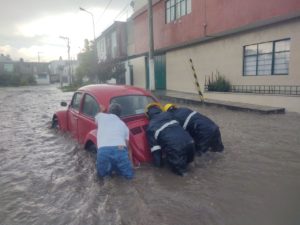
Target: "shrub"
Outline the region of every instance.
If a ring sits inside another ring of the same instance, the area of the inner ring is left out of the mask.
[[[19,75],[21,74],[0,74],[0,86],[18,86],[31,85],[35,85],[36,83],[35,77],[33,75],[25,74]]]
[[[220,75],[218,71],[215,80],[213,74],[212,75],[210,79],[210,77],[208,78],[207,89],[208,91],[225,92],[229,92],[231,88],[231,84],[230,83],[225,77]]]

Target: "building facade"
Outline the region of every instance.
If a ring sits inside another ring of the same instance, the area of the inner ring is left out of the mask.
[[[35,76],[38,85],[39,84],[49,84],[49,74],[48,63],[39,62],[30,62],[18,61],[6,60],[8,61],[0,62],[0,75],[6,74],[9,75],[17,75],[26,77],[31,75]]]
[[[61,58],[58,60],[50,61],[49,66],[50,82],[53,83],[58,82],[62,85],[60,86],[66,86],[70,85],[74,82],[77,66],[78,68],[78,62],[77,60],[73,60],[67,61],[69,60],[64,60]]]
[[[116,59],[127,57],[127,43],[126,24],[125,22],[115,21],[111,26],[104,31],[102,33],[96,40],[97,53],[98,59],[99,62],[103,62],[107,60],[111,60]]]
[[[127,60],[127,23],[125,22],[116,21],[104,31],[102,33],[96,40],[97,57],[98,63],[101,69],[100,68],[99,80],[102,82],[114,83],[123,84],[131,84],[127,77],[126,72],[130,70],[128,66]]]
[[[194,93],[197,93],[190,61],[192,59],[202,91],[207,81],[217,74],[223,75],[237,92],[245,88],[265,90],[271,86],[277,90],[287,90],[293,93],[299,87],[299,95],[300,89],[300,0],[274,0],[266,1],[254,0],[250,1],[242,0],[152,0],[155,58],[155,83],[156,89],[164,89]],[[148,18],[147,5],[144,1],[144,6],[139,8],[132,16],[134,32],[134,43],[132,56],[136,56],[129,61],[132,67],[135,86],[148,87],[147,58],[148,46]]]

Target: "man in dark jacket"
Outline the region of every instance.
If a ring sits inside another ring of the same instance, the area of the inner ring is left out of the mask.
[[[216,152],[222,152],[224,149],[219,128],[212,120],[196,111],[192,111],[191,109],[182,107],[178,108],[173,104],[169,103],[164,106],[164,111],[171,113],[174,119],[178,121],[183,128],[192,136],[195,142],[196,153],[200,155],[205,152],[209,150]]]
[[[150,121],[147,130],[147,136],[153,158],[154,164],[159,167],[162,166],[162,154],[166,154],[166,160],[171,167],[172,171],[177,174],[182,176],[186,174],[188,163],[192,162],[194,158],[194,144],[193,140],[189,134],[181,127],[177,121],[173,119],[170,113],[166,112],[162,112],[162,107],[157,103],[150,103],[146,108],[146,113]]]

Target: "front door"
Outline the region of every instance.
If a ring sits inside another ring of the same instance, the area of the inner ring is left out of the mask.
[[[95,129],[96,129],[95,118],[94,120],[95,116],[99,111],[99,106],[97,102],[94,97],[88,94],[85,94],[84,99],[83,97],[81,112],[79,116],[78,125],[78,139],[80,144],[85,144],[84,142],[89,132]]]
[[[165,90],[166,88],[166,58],[165,54],[161,55],[158,55],[154,57],[154,62],[155,80],[155,89],[158,90]]]
[[[78,139],[78,130],[77,132],[78,124],[78,119],[80,107],[80,105],[82,97],[82,93],[80,92],[75,92],[73,96],[72,101],[69,108],[68,113],[68,128],[71,133],[72,137]]]

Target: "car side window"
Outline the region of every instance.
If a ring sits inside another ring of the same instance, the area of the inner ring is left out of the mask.
[[[95,117],[95,116],[99,111],[99,106],[95,99],[90,95],[88,94],[86,94],[84,98],[83,103],[82,113],[90,117]]]
[[[72,99],[71,106],[70,104],[71,108],[72,108],[78,111],[79,111],[81,98],[82,97],[82,93],[80,92],[78,92],[74,94]]]

